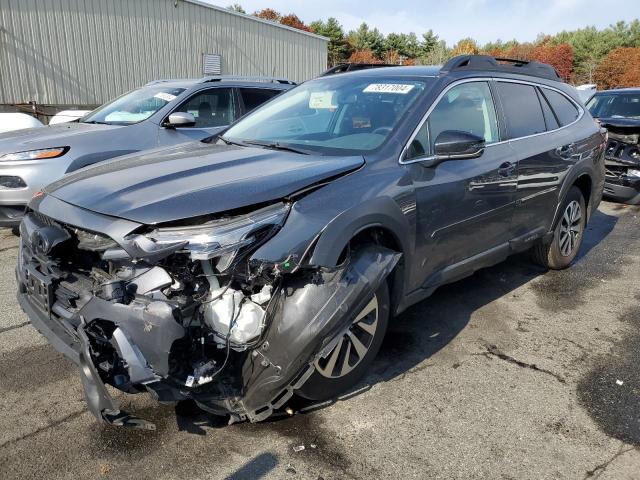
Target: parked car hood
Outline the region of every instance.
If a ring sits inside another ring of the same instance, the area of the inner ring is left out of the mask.
[[[125,126],[96,124],[78,123],[75,122],[37,128],[33,128],[4,133],[0,134],[0,156],[5,154],[38,149],[68,146],[72,147],[77,137],[85,142],[88,136],[95,136],[98,142],[98,138],[106,134],[111,135],[114,130],[126,128]]]
[[[615,117],[611,118],[598,118],[602,126],[606,127],[608,126],[622,128],[640,128],[640,119],[630,118],[624,118]]]
[[[65,202],[100,213],[146,224],[157,224],[210,214],[214,214],[280,199],[299,190],[327,179],[355,170],[365,163],[361,156],[343,157],[307,155],[275,150],[210,144],[194,142],[170,148],[150,150],[79,170],[46,187],[45,192]]]

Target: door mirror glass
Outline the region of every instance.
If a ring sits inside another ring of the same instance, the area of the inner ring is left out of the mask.
[[[434,150],[435,156],[442,160],[445,159],[461,159],[476,158],[482,155],[485,147],[485,139],[471,133],[457,130],[445,130],[439,134],[434,143]]]
[[[185,127],[191,127],[195,126],[196,122],[195,118],[191,113],[185,112],[175,112],[170,114],[167,121],[166,120],[165,126],[172,128]]]

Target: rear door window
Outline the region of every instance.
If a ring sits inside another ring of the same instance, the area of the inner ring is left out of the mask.
[[[546,128],[542,108],[534,87],[530,85],[498,81],[497,88],[501,101],[506,121],[507,127],[508,138],[513,139],[532,135],[545,132]]]
[[[245,113],[248,113],[280,93],[280,90],[276,90],[253,88],[240,88],[241,97],[245,107]]]
[[[564,126],[574,122],[579,117],[579,110],[572,102],[563,95],[553,90],[544,87],[542,90],[546,98],[547,98],[559,121],[561,126]]]

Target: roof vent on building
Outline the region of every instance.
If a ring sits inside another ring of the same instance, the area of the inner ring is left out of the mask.
[[[203,54],[203,73],[206,75],[221,75],[221,56],[217,54]]]

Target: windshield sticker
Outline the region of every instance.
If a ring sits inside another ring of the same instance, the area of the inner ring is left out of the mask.
[[[320,92],[311,92],[309,100],[309,109],[335,109],[338,107],[332,103],[334,92],[332,91],[324,91]]]
[[[370,118],[360,117],[353,117],[352,120],[352,127],[355,129],[366,129],[371,128],[371,120]]]
[[[167,102],[170,102],[176,98],[176,96],[169,93],[163,92],[159,92],[154,95],[154,97],[163,100]]]
[[[407,94],[413,89],[415,85],[409,84],[370,84],[362,91],[365,93],[382,93],[403,94]]]

